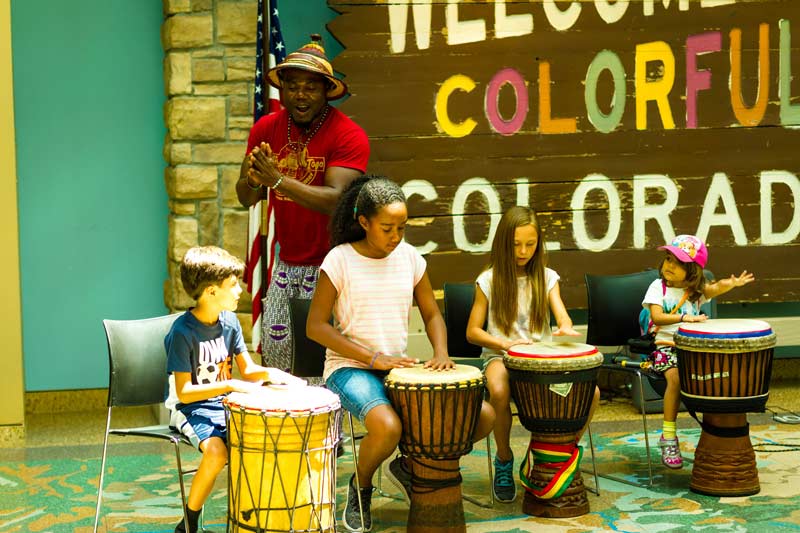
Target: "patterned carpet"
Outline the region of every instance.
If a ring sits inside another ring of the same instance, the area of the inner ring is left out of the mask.
[[[487,510],[465,501],[464,507],[468,532],[483,533],[621,531],[629,532],[694,531],[800,531],[800,439],[793,426],[773,423],[767,415],[751,415],[751,439],[756,450],[761,491],[755,496],[718,498],[698,495],[688,490],[692,464],[679,471],[668,471],[657,462],[655,483],[649,490],[600,478],[600,496],[589,494],[590,514],[568,519],[540,519],[521,514],[521,497],[513,504],[498,504]],[[99,446],[71,446],[0,450],[0,532],[91,532],[100,464]],[[100,532],[171,532],[180,515],[178,500],[179,488],[173,472],[173,459],[168,449],[157,444],[117,441],[111,446]],[[647,478],[643,434],[616,430],[620,424],[603,422],[593,425],[598,471],[602,473],[613,473],[641,482]],[[489,493],[485,447],[481,445],[462,461],[463,492],[486,501]],[[405,531],[408,509],[403,502],[379,496],[374,497],[373,532],[392,533]],[[206,508],[206,526],[212,531],[224,531],[227,500],[226,481],[223,475]],[[342,508],[346,482],[353,468],[347,453],[338,462],[338,509]],[[701,431],[691,428],[679,430],[684,456],[691,457]],[[512,434],[514,450],[519,458],[528,445],[525,430],[515,424]],[[583,474],[588,487],[595,486],[591,474]],[[584,469],[590,468],[588,449],[583,462]],[[197,456],[187,449],[187,457],[194,462]]]

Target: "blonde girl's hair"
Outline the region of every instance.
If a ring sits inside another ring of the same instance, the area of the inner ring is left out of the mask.
[[[697,302],[704,293],[704,289],[707,281],[703,267],[694,262],[685,262],[681,261],[674,256],[686,271],[686,289],[689,293],[688,298],[689,302]],[[662,271],[664,262],[664,258],[658,265],[659,277],[664,280]],[[671,254],[668,250],[666,253]]]
[[[534,227],[538,236],[536,248],[533,256],[525,266],[525,275],[531,295],[530,320],[529,327],[531,331],[542,331],[550,320],[547,289],[545,278],[545,269],[547,265],[547,257],[544,245],[545,238],[537,219],[535,211],[529,207],[515,206],[507,211],[500,220],[493,240],[489,267],[492,271],[491,302],[491,314],[496,324],[504,334],[509,335],[517,318],[518,304],[518,289],[514,242],[516,228],[530,225]]]

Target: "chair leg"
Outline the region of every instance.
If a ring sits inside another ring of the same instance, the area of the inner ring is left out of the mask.
[[[591,457],[592,463],[592,471],[594,479],[595,486],[594,490],[586,488],[598,496],[600,495],[599,482],[596,463],[595,452],[593,442],[593,437],[591,429],[591,423],[587,427],[587,435],[589,443]]]
[[[380,496],[401,501],[405,501],[402,497],[389,493],[383,490],[382,483],[383,472],[382,474],[383,464],[380,465],[377,471],[377,482],[376,491]]]
[[[648,469],[649,486],[652,486],[654,482],[652,460],[649,441],[649,432],[647,424],[647,418],[645,406],[644,392],[642,374],[641,372],[635,372],[638,380],[640,404],[640,410],[642,414],[643,427]]]
[[[648,488],[654,486],[654,481],[653,464],[649,440],[649,430],[647,422],[647,416],[645,406],[643,372],[636,370],[635,374],[640,393],[638,406],[642,415],[642,424],[644,435],[648,472],[648,479],[646,483],[641,483],[629,480],[622,477],[610,474],[596,474],[600,477],[637,487],[644,488]]]
[[[180,440],[176,438],[172,438],[171,441],[175,449],[176,463],[178,474],[179,485],[181,494],[181,501],[182,513],[184,517],[184,524],[186,531],[190,531],[188,519],[187,508],[188,504],[186,494],[184,480],[184,474],[180,454]],[[201,521],[202,519],[203,510],[201,507]]]
[[[109,435],[111,419],[111,408],[109,405],[102,453],[100,474],[96,506],[96,510],[93,531],[93,533],[97,533],[103,492],[105,469],[107,454],[107,447]]]
[[[486,437],[487,457],[487,470],[489,479],[490,493],[490,503],[492,507],[494,507],[495,501],[493,486],[494,475],[493,472],[492,454],[491,441],[491,433]]]

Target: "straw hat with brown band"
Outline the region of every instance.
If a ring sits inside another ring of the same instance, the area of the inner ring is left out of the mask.
[[[332,66],[325,53],[322,43],[322,37],[318,34],[311,34],[311,42],[286,56],[285,60],[267,72],[267,81],[276,88],[281,89],[283,81],[282,71],[289,69],[298,69],[318,74],[324,77],[328,83],[328,88],[326,95],[328,100],[336,100],[346,95],[348,91],[346,84],[334,76]]]

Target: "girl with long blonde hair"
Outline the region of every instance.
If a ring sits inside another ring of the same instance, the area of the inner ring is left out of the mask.
[[[549,340],[554,336],[578,336],[561,298],[557,272],[548,267],[543,233],[533,209],[517,205],[506,212],[500,220],[493,241],[489,267],[477,277],[475,297],[467,327],[467,341],[483,347],[484,368],[489,394],[489,401],[496,413],[494,429],[497,452],[494,460],[495,472],[493,489],[496,499],[502,502],[512,502],[516,497],[516,486],[513,474],[513,455],[510,445],[511,414],[509,380],[502,356],[511,346]],[[550,323],[551,312],[559,328],[551,332]],[[599,391],[596,392],[592,410],[599,399]]]

